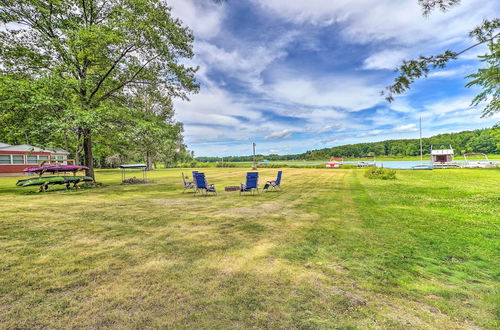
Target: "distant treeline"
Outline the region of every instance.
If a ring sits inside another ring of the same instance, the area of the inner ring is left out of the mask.
[[[401,139],[399,140],[388,140],[379,142],[361,143],[340,146],[309,151],[302,154],[290,155],[279,155],[275,154],[267,155],[256,155],[256,161],[268,160],[273,161],[298,160],[317,160],[328,159],[331,157],[336,157],[357,158],[369,155],[372,156],[416,156],[420,154],[420,143],[419,139]],[[500,154],[500,128],[492,128],[486,129],[453,133],[441,134],[428,138],[423,138],[422,141],[424,155],[430,153],[430,145],[442,145],[446,147],[451,144],[457,156],[467,152],[478,152],[490,154]],[[253,156],[231,156],[224,157],[224,161],[233,162],[249,162],[253,161]],[[219,157],[197,157],[196,160],[202,162],[216,162],[222,159]]]
[[[286,160],[296,160],[299,155],[276,155],[278,154],[264,155],[259,154],[255,156],[257,161],[267,160],[271,161]],[[253,162],[253,156],[228,156],[223,158],[223,162]],[[200,162],[220,162],[222,157],[196,157],[195,159]]]

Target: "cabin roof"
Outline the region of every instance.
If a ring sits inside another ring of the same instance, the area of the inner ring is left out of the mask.
[[[55,148],[50,150],[57,154],[69,154],[69,152],[64,149],[60,148]]]
[[[431,150],[431,155],[452,155],[454,154],[453,149],[434,149],[436,150]]]
[[[55,154],[64,154],[68,156],[69,152],[61,148],[47,149],[45,149],[38,147],[25,144],[17,145],[11,145],[4,143],[0,143],[0,150],[3,151],[29,152],[47,152]]]
[[[51,152],[50,150],[46,150],[38,147],[24,144],[20,145],[9,145],[1,147],[0,145],[0,150],[5,151],[12,151],[31,152]]]

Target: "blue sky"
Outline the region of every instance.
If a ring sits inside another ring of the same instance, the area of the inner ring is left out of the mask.
[[[474,42],[467,37],[468,32],[485,18],[496,16],[500,13],[500,3],[495,0],[463,0],[461,5],[446,13],[436,12],[424,18],[416,0],[294,0],[229,0],[221,6],[206,0],[169,0],[173,14],[193,30],[196,38],[194,48],[196,55],[189,64],[199,66],[198,77],[201,88],[199,94],[191,95],[190,102],[175,100],[176,118],[185,124],[185,141],[197,156],[221,156],[251,154],[251,142],[256,142],[258,153],[287,154],[351,143],[418,137],[418,118],[422,117],[424,137],[441,133],[489,127],[500,120],[500,115],[480,119],[480,108],[471,108],[470,103],[477,90],[465,88],[465,77],[480,66],[476,56],[484,52],[484,48],[473,49],[444,70],[434,72],[414,85],[411,91],[388,104],[379,93],[395,76],[394,69],[402,60],[422,55],[432,55],[446,49],[461,50]]]

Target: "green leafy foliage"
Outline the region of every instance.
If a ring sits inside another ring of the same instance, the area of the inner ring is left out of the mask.
[[[121,136],[125,127],[141,127],[146,130],[145,122],[137,122],[135,126],[127,124],[125,119],[136,120],[139,116],[133,115],[127,116],[117,115],[137,108],[128,106],[130,97],[151,86],[165,98],[187,98],[187,94],[198,90],[194,75],[197,69],[183,64],[182,60],[193,56],[192,47],[193,35],[179,20],[172,17],[166,2],[158,0],[119,0],[115,1],[95,0],[0,0],[0,23],[5,24],[6,30],[0,32],[0,79],[8,84],[0,86],[0,107],[1,119],[19,127],[27,123],[37,123],[30,128],[38,133],[32,135],[46,135],[47,130],[51,132],[52,140],[39,142],[59,144],[63,138],[77,153],[84,152],[86,163],[90,168],[88,175],[93,176],[94,151],[99,152],[109,144],[107,137],[116,140],[109,131]],[[32,144],[47,138],[35,137]],[[51,127],[41,127],[37,120]],[[136,131],[130,135],[141,134]]]
[[[237,167],[237,164],[228,162],[217,162],[216,165],[217,168],[233,168]]]
[[[308,151],[305,154],[299,155],[300,159],[314,160],[319,159],[327,159],[332,156],[339,157],[362,157],[376,150],[382,151],[384,145],[385,153],[376,153],[376,156],[416,156],[420,154],[419,139],[402,139],[400,140],[388,140],[380,142],[362,143]],[[500,153],[497,143],[500,143],[500,137],[493,133],[499,129],[494,128],[492,129],[478,130],[455,133],[440,134],[429,138],[422,138],[424,156],[429,154],[430,144],[451,144],[457,155],[467,152]]]
[[[383,168],[370,167],[366,169],[364,176],[370,179],[391,180],[395,180],[396,178],[396,171],[391,169]]]
[[[445,68],[449,62],[458,59],[460,55],[480,45],[488,43],[488,53],[478,57],[486,65],[476,72],[467,76],[471,80],[466,85],[467,87],[478,86],[482,91],[471,101],[473,106],[484,104],[482,115],[486,116],[500,111],[500,41],[500,18],[495,18],[484,21],[470,32],[469,36],[477,40],[477,42],[469,47],[460,51],[447,50],[441,54],[430,56],[420,56],[416,59],[410,60],[406,60],[395,70],[398,74],[392,85],[388,86],[385,91],[380,92],[390,102],[394,101],[394,95],[399,95],[404,93],[409,90],[411,86],[416,80],[427,77],[428,73],[434,69]],[[439,8],[444,11],[460,3],[460,0],[418,0],[426,16],[434,9]]]
[[[441,9],[443,11],[450,9],[453,6],[457,5],[462,1],[460,0],[418,0],[419,5],[420,4],[423,9],[425,15],[427,15],[432,11],[437,8]]]
[[[445,67],[448,61],[457,58],[457,53],[450,51],[446,51],[442,54],[427,57],[421,56],[416,60],[409,60],[403,61],[403,64],[397,69],[400,74],[395,79],[394,83],[387,88],[388,94],[386,98],[391,103],[394,99],[393,94],[402,94],[409,89],[411,84],[413,84],[418,78],[427,77],[427,74],[433,69]]]
[[[475,73],[466,77],[472,80],[465,86],[469,87],[478,86],[482,91],[472,100],[472,105],[476,106],[482,103],[487,103],[483,110],[483,117],[494,114],[500,110],[500,43],[491,42],[489,45],[490,53],[480,57],[481,61],[486,64],[485,68],[481,68]]]

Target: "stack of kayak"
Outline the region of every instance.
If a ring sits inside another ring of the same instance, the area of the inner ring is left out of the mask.
[[[88,167],[79,165],[45,165],[47,166],[43,166],[28,168],[27,168],[22,171],[29,173],[35,173],[41,175],[45,173],[53,173],[51,174],[62,172],[71,172],[76,173],[76,172],[88,169]]]
[[[42,192],[48,189],[49,185],[65,185],[68,190],[73,183],[73,187],[77,187],[77,184],[84,182],[93,182],[92,178],[88,176],[79,176],[75,174],[78,172],[89,168],[85,166],[73,165],[49,165],[45,166],[35,167],[25,169],[24,172],[37,174],[40,176],[27,179],[19,180],[16,185],[21,187],[34,186],[40,186],[39,192]],[[63,173],[67,173],[69,172],[74,174],[71,176],[62,175],[50,176],[42,176],[46,173],[56,174]]]

